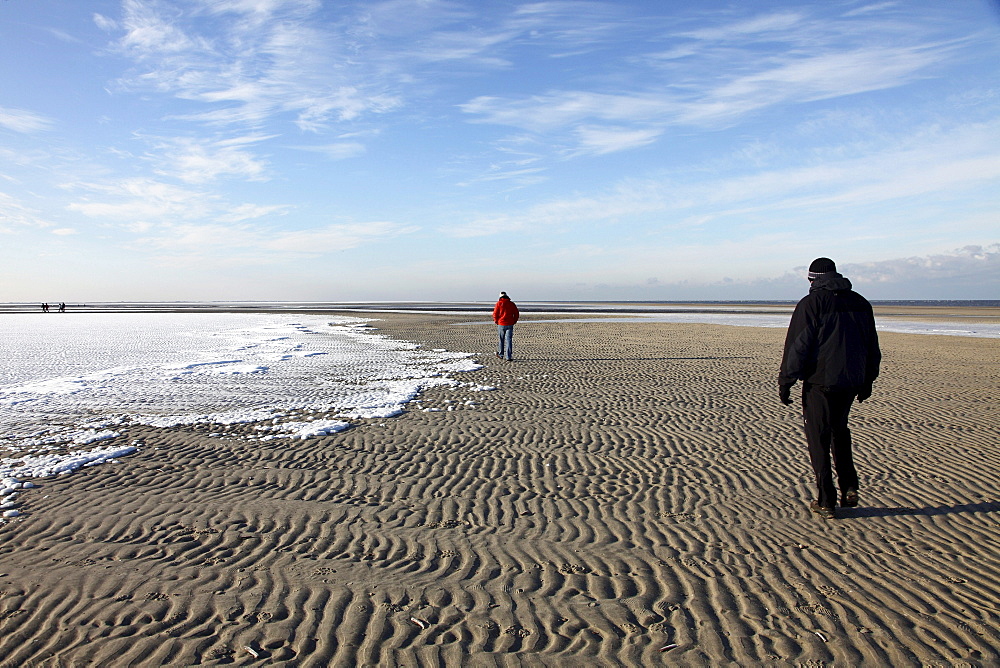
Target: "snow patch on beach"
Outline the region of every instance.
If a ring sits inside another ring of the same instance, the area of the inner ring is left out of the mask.
[[[291,437],[303,440],[313,437],[328,435],[342,431],[350,427],[351,423],[335,420],[315,420],[302,422],[293,421],[269,425],[260,425],[255,428],[261,431],[277,432],[260,438],[263,440],[271,440],[277,438],[286,438]]]
[[[451,374],[482,368],[469,353],[422,349],[418,344],[390,339],[359,318],[279,314],[83,313],[55,318],[41,314],[0,314],[0,469],[0,473],[13,478],[45,477],[108,461],[136,452],[136,445],[116,445],[132,424],[169,427],[178,425],[264,423],[263,437],[303,439],[335,433],[349,427],[348,419],[393,417],[428,387],[458,385]],[[92,449],[104,441],[108,447]]]
[[[70,473],[80,468],[105,463],[135,452],[139,449],[135,445],[100,448],[87,451],[79,451],[68,454],[33,455],[18,458],[12,458],[0,460],[0,474],[6,477],[21,478],[41,478]]]

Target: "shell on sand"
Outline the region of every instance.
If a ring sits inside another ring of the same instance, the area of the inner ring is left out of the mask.
[[[884,368],[872,399],[854,409],[851,422],[862,481],[861,508],[845,509],[837,522],[820,522],[807,508],[813,490],[797,409],[777,402],[775,379],[783,335],[782,330],[667,323],[532,322],[530,314],[516,326],[514,364],[493,358],[493,325],[458,325],[470,316],[385,314],[380,332],[435,348],[482,351],[485,368],[456,377],[468,385],[430,390],[401,418],[359,421],[348,431],[307,440],[250,441],[235,430],[213,437],[210,426],[134,429],[122,438],[147,444],[121,464],[41,481],[38,489],[21,492],[23,516],[0,527],[0,656],[11,665],[214,665],[265,657],[269,665],[662,665],[665,654],[677,665],[844,665],[997,664],[1000,660],[1000,533],[998,403],[1000,349],[992,339],[883,334]]]

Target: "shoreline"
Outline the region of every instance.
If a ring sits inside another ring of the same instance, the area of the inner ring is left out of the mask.
[[[525,302],[518,304],[524,317],[536,320],[547,318],[554,320],[601,320],[639,323],[653,321],[729,325],[747,327],[785,327],[796,302],[661,302]],[[42,314],[34,304],[0,305],[0,314],[32,314],[55,317],[84,313],[193,313],[258,313],[320,315],[346,315],[354,317],[378,317],[382,314],[419,314],[436,317],[447,317],[480,315],[488,320],[493,303],[451,302],[400,302],[311,304],[289,303],[282,305],[268,302],[255,304],[219,303],[139,303],[112,305],[68,305],[66,313]],[[910,301],[889,304],[872,302],[880,331],[950,336],[969,336],[979,338],[1000,338],[1000,306],[969,306],[921,304]]]
[[[106,302],[66,303],[67,312],[194,312],[267,312],[320,313],[336,311],[387,312],[429,312],[445,314],[491,311],[494,301],[467,302],[435,301],[428,302],[382,301],[378,302]],[[543,301],[518,301],[519,307],[527,313],[652,313],[695,312],[754,313],[761,312],[790,313],[798,300],[755,301],[603,301],[581,302]],[[870,300],[874,308],[886,315],[900,316],[913,315],[959,315],[963,313],[976,312],[988,317],[1000,317],[1000,302],[987,300]],[[0,303],[0,313],[42,313],[39,303],[31,302]]]
[[[494,327],[455,327],[462,315],[379,314],[379,332],[432,349],[479,352],[484,368],[462,373],[461,379],[497,389],[475,394],[446,386],[426,391],[397,418],[358,421],[344,432],[305,441],[246,442],[235,424],[214,437],[211,425],[139,429],[123,438],[144,443],[136,455],[68,476],[39,480],[39,488],[25,491],[26,517],[0,527],[0,656],[21,665],[218,665],[266,660],[269,665],[657,665],[946,664],[993,665],[1000,659],[1000,524],[1000,445],[996,438],[996,380],[1000,351],[989,340],[887,333],[883,337],[884,368],[871,400],[854,410],[852,421],[862,482],[862,505],[830,524],[808,512],[811,479],[796,407],[780,406],[774,385],[783,331],[693,324],[523,320],[515,330],[515,363],[493,358]]]

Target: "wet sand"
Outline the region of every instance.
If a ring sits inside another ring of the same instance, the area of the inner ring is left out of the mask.
[[[1000,346],[992,339],[882,333],[883,373],[872,398],[852,413],[862,504],[831,523],[808,512],[813,487],[797,408],[779,404],[774,383],[784,331],[773,329],[662,323],[533,322],[530,314],[516,327],[514,363],[493,357],[495,327],[467,325],[469,315],[374,314],[383,333],[436,348],[482,352],[483,370],[457,375],[461,382],[497,388],[479,393],[466,386],[430,390],[397,419],[358,421],[349,431],[310,440],[248,441],[249,427],[194,427],[131,429],[121,440],[144,442],[139,454],[65,477],[44,479],[20,496],[25,516],[0,526],[0,666],[172,666],[205,665],[371,666],[1000,665],[1000,409]]]

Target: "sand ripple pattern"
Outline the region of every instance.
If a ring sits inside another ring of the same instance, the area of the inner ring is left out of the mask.
[[[492,327],[455,326],[447,318],[398,316],[380,324],[384,333],[450,350],[483,350],[486,367],[462,378],[498,391],[474,393],[463,387],[434,389],[396,420],[359,420],[351,430],[308,441],[249,442],[234,425],[216,437],[209,425],[133,430],[126,437],[146,444],[129,462],[50,481],[31,493],[30,513],[17,527],[0,527],[0,657],[10,665],[136,666],[185,665],[404,666],[998,665],[1000,641],[1000,452],[996,347],[984,340],[885,334],[886,370],[872,401],[856,409],[853,424],[863,482],[863,505],[833,524],[814,517],[806,507],[812,487],[796,409],[777,403],[774,382],[782,331],[695,325],[520,323],[514,339],[519,360],[511,364],[492,358]]]

